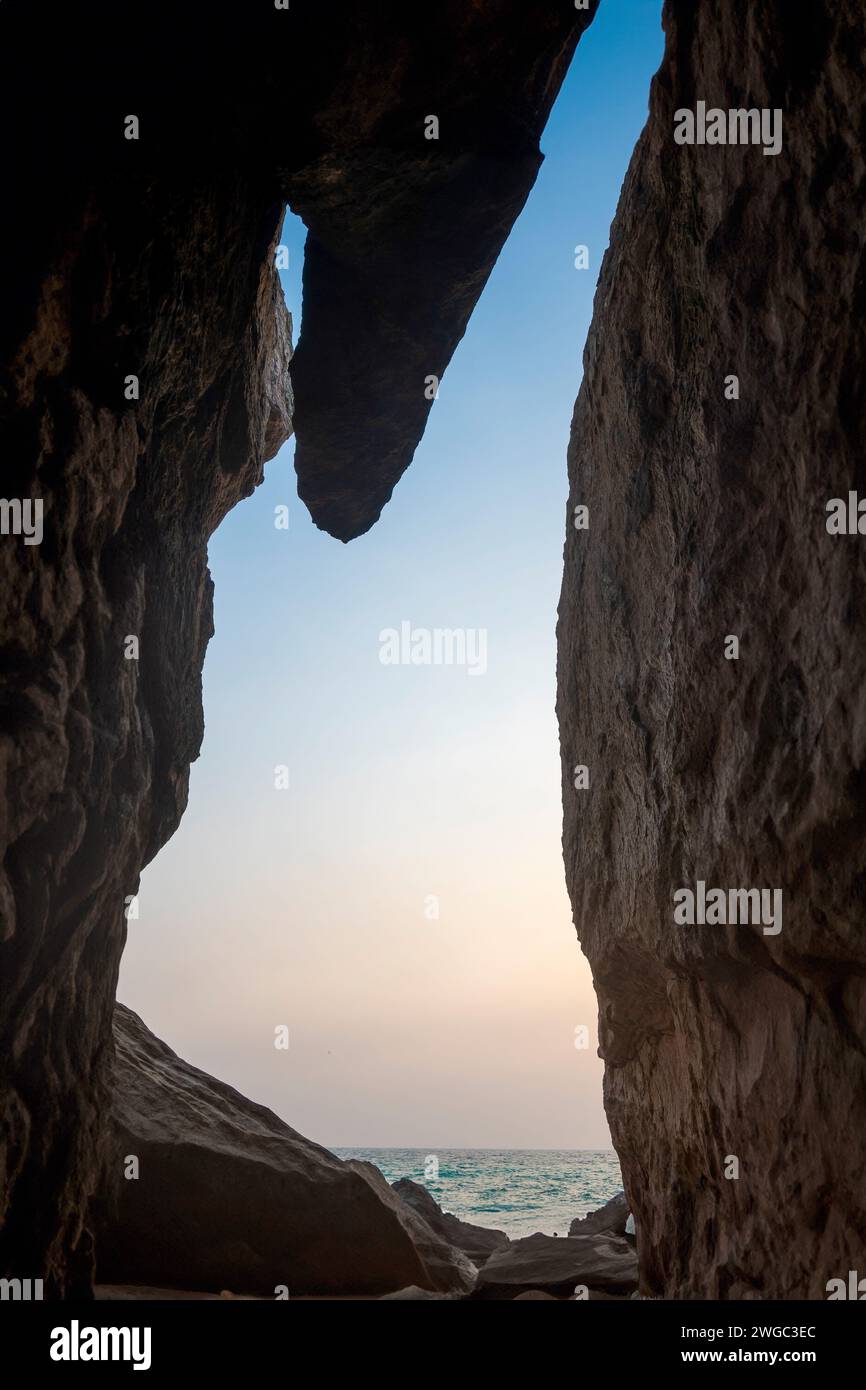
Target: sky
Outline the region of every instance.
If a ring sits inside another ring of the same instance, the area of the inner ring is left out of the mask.
[[[601,1148],[611,1144],[602,1104],[594,989],[572,925],[561,857],[560,765],[555,711],[555,634],[567,497],[566,447],[595,286],[624,174],[646,116],[649,84],[662,55],[661,0],[605,0],[579,47],[542,139],[545,162],[442,382],[415,459],[373,530],[346,546],[315,529],[296,493],[292,440],[267,467],[264,485],[230,514],[210,542],[216,627],[204,668],[205,737],[181,828],[144,873],[121,971],[119,997],[187,1061],[228,1082],[316,1141],[332,1147]],[[402,624],[486,633],[486,661],[475,666],[383,664],[381,633]],[[297,335],[300,326],[304,227],[288,214],[282,237],[290,262],[281,277]],[[575,246],[589,247],[589,269],[575,269]],[[286,505],[290,526],[277,530],[274,509]],[[277,1029],[288,1029],[288,1047],[276,1047]]]

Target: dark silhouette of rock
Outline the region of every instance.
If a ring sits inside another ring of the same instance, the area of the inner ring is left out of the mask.
[[[395,1193],[425,1220],[427,1225],[445,1241],[460,1250],[479,1267],[497,1250],[505,1248],[509,1243],[509,1238],[504,1232],[465,1222],[442,1209],[424,1186],[404,1177],[394,1182],[392,1186]]]
[[[0,546],[0,603],[3,790],[0,794],[0,935],[3,945],[0,1047],[6,1060],[0,1156],[6,1181],[0,1228],[0,1275],[43,1277],[47,1297],[89,1291],[94,1258],[84,1214],[97,1187],[112,1057],[111,1020],[118,966],[139,874],[178,826],[202,737],[201,670],[213,623],[207,540],[229,509],[252,491],[291,426],[290,329],[273,263],[286,201],[310,227],[296,390],[299,488],[318,523],[344,540],[371,525],[412,456],[430,408],[424,378],[442,373],[539,167],[539,136],[580,34],[593,14],[539,0],[446,0],[434,6],[358,5],[217,5],[207,11],[154,0],[130,37],[110,0],[75,7],[49,0],[44,5],[4,4],[0,120],[13,135],[4,165],[4,310],[0,324],[0,399],[6,496],[44,504],[42,543],[5,535]],[[429,114],[440,119],[439,141],[424,139]]]
[[[635,1253],[623,1239],[607,1234],[577,1237],[554,1237],[539,1233],[511,1243],[507,1249],[494,1254],[479,1272],[474,1297],[479,1298],[503,1297],[534,1289],[561,1297],[571,1297],[578,1285],[608,1293],[629,1294],[637,1285],[637,1259]]]
[[[428,1290],[467,1291],[474,1282],[475,1269],[394,1196],[386,1180],[371,1164],[345,1163],[293,1130],[269,1110],[183,1061],[152,1034],[134,1013],[118,1003],[115,1013],[116,1068],[112,1106],[115,1148],[113,1189],[95,1208],[99,1282],[274,1295],[284,1285],[289,1297],[308,1294],[381,1294],[413,1284]],[[133,1156],[138,1160],[138,1178],[121,1176]]]
[[[624,1192],[620,1192],[598,1209],[589,1213],[584,1218],[574,1218],[569,1229],[569,1236],[580,1236],[606,1232],[621,1236],[625,1235],[630,1208]]]
[[[675,1298],[825,1298],[827,1279],[862,1265],[866,1233],[866,1154],[854,1139],[866,1121],[866,832],[866,643],[866,541],[826,532],[826,503],[864,485],[866,450],[866,186],[862,155],[865,10],[860,0],[818,0],[804,7],[763,0],[736,7],[667,0],[667,53],[652,86],[648,121],[629,167],[601,273],[569,451],[569,513],[559,627],[558,708],[563,762],[564,860],[577,929],[597,986],[606,1107],[637,1232],[643,1292]],[[675,924],[673,892],[696,883],[783,891],[783,928]],[[770,157],[755,145],[677,145],[672,138],[676,110],[709,106],[783,111],[783,149]],[[591,789],[575,789],[575,766],[590,768]],[[725,660],[726,635],[739,635],[739,660]],[[573,526],[577,505],[589,507],[589,530]]]
[[[441,378],[503,244],[535,180],[541,161],[537,141],[578,39],[597,8],[594,0],[585,11],[535,0],[489,0],[469,6],[458,0],[430,7],[403,8],[383,24],[369,8],[350,7],[340,39],[353,64],[336,85],[344,110],[339,125],[320,120],[328,142],[312,172],[305,166],[285,181],[287,200],[309,228],[304,267],[304,324],[292,372],[296,393],[296,463],[299,491],[319,526],[347,541],[372,526],[413,455],[433,403],[424,387],[429,377]],[[424,120],[429,112],[439,119],[439,139],[424,139]],[[330,91],[323,104],[335,105]]]

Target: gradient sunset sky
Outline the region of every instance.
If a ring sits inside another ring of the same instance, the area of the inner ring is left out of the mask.
[[[346,546],[317,531],[296,495],[291,441],[268,466],[264,486],[231,513],[210,544],[216,627],[204,672],[205,738],[181,828],[145,873],[122,967],[119,997],[184,1058],[272,1108],[299,1131],[330,1147],[607,1148],[592,980],[574,934],[562,867],[559,751],[555,715],[555,629],[565,526],[567,440],[597,277],[627,164],[646,115],[649,84],[662,56],[661,0],[606,0],[581,43],[542,140],[546,162],[446,373],[416,458],[373,531]],[[487,672],[475,678],[459,667],[387,666],[379,661],[379,633],[408,619],[415,627],[487,629]],[[282,235],[292,260],[282,280],[298,337],[304,226],[289,215]],[[274,507],[289,505],[290,530],[274,529]],[[577,243],[589,246],[590,270],[573,266]],[[289,766],[289,790],[273,787],[277,764]],[[288,1025],[290,1050],[274,1048],[274,1029]],[[575,1049],[575,1028],[589,1026],[590,1048]],[[439,920],[424,915],[431,895],[439,899]]]

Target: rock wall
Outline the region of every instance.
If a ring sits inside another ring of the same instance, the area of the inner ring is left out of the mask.
[[[186,802],[189,765],[202,743],[201,668],[212,625],[207,539],[230,507],[253,489],[290,428],[290,330],[271,256],[287,199],[311,227],[297,373],[299,488],[319,524],[345,539],[372,524],[410,458],[426,421],[425,375],[442,373],[539,165],[538,138],[579,36],[593,14],[534,0],[450,0],[434,6],[293,3],[288,11],[238,2],[201,8],[156,0],[141,11],[98,0],[84,6],[9,0],[0,7],[0,128],[4,133],[4,313],[0,327],[0,408],[6,500],[43,502],[42,543],[0,536],[0,842],[2,1126],[0,1130],[0,1275],[43,1279],[51,1296],[88,1291],[94,1262],[84,1212],[97,1183],[112,1053],[111,1016],[128,900],[143,868],[176,828]],[[440,141],[424,140],[426,117],[440,118]]]
[[[288,435],[290,326],[268,248],[278,230],[279,206],[266,216],[239,193],[232,204],[201,191],[194,202],[152,190],[151,211],[161,228],[130,226],[127,210],[83,208],[64,245],[62,265],[41,280],[31,323],[9,364],[7,496],[42,498],[45,530],[39,546],[5,535],[0,553],[4,645],[2,766],[3,1048],[8,1070],[4,1099],[5,1217],[0,1243],[4,1265],[42,1275],[50,1288],[80,1287],[69,1252],[81,1238],[85,1195],[93,1187],[110,1052],[109,1024],[125,930],[125,901],[137,891],[140,871],[174,830],[186,805],[189,766],[202,737],[201,670],[212,627],[212,587],[207,566],[207,539],[227,510],[260,480],[262,463]],[[229,217],[237,238],[219,312],[209,312],[213,274],[200,246],[222,235]],[[140,378],[141,399],[126,403],[123,382],[130,371]],[[80,1281],[90,1279],[86,1245]],[[173,226],[178,206],[187,214]]]
[[[563,762],[564,858],[577,929],[597,984],[607,1111],[636,1222],[644,1292],[671,1297],[826,1297],[826,1281],[866,1266],[866,1163],[859,1138],[866,1116],[866,799],[865,539],[827,532],[827,500],[866,488],[864,421],[864,47],[866,12],[858,0],[753,0],[743,5],[667,0],[666,54],[652,88],[649,117],[626,178],[599,284],[569,451],[570,498],[559,628],[558,706]],[[784,148],[774,156],[755,146],[678,145],[673,114],[700,101],[719,108],[781,108]],[[782,889],[783,926],[674,924],[674,891],[709,887]],[[574,507],[589,507],[589,529],[576,529]],[[739,659],[724,656],[729,636],[739,637]],[[725,398],[730,375],[739,377],[739,398]],[[589,789],[577,788],[579,764],[589,769]]]

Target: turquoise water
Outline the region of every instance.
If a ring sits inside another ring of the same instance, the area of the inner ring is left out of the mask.
[[[425,1185],[442,1208],[465,1220],[505,1231],[512,1239],[538,1232],[566,1235],[572,1219],[598,1207],[623,1187],[618,1160],[613,1150],[594,1151],[363,1149],[334,1149],[338,1157],[369,1160],[379,1168],[390,1183],[405,1176]]]

